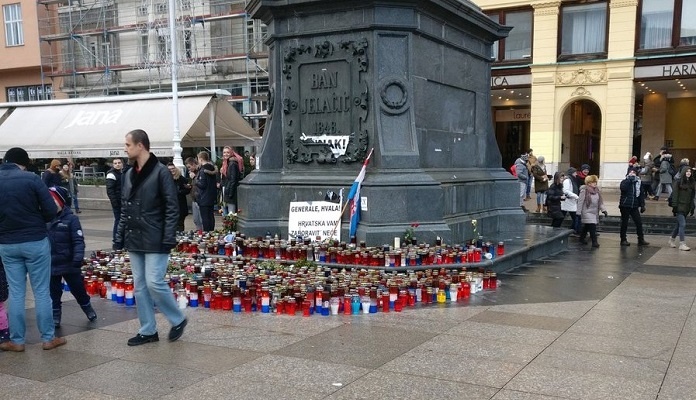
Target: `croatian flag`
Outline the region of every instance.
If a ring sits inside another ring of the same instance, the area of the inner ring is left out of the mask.
[[[373,149],[371,149],[364,162],[361,171],[354,181],[347,197],[350,204],[350,222],[349,237],[355,236],[360,217],[360,190],[363,179],[364,180],[366,169],[373,151]]]

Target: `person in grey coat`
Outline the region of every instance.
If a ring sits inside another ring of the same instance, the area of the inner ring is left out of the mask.
[[[668,153],[663,153],[660,159],[659,174],[659,182],[656,193],[655,198],[658,201],[662,191],[666,192],[668,198],[672,193],[672,186],[673,178],[669,171],[670,170],[670,166],[673,162],[672,159],[672,155]]]
[[[526,195],[526,189],[529,176],[529,171],[527,167],[528,155],[529,154],[523,153],[520,157],[516,159],[515,164],[515,170],[519,184],[520,188],[520,206],[525,212],[529,211],[524,207],[524,202]]]
[[[644,198],[648,198],[652,199],[655,195],[655,193],[652,188],[653,184],[653,178],[652,180],[654,163],[652,159],[652,155],[650,152],[646,152],[646,154],[644,155],[639,176],[641,180],[641,191]]]

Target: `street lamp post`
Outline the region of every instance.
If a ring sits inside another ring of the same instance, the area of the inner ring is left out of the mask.
[[[178,169],[183,169],[183,161],[181,155],[182,151],[179,122],[178,97],[178,84],[177,80],[178,66],[178,47],[176,32],[176,23],[175,0],[169,0],[168,4],[169,8],[169,21],[170,43],[171,67],[172,100],[173,122],[173,135],[172,139],[173,143],[173,162]]]

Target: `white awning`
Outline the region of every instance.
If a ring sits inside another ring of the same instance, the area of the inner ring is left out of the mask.
[[[142,129],[147,132],[151,143],[151,151],[159,156],[173,157],[173,126],[171,93],[160,94],[124,96],[0,104],[0,119],[4,107],[16,107],[0,126],[0,157],[9,148],[17,146],[24,148],[32,158],[73,157],[77,158],[98,157],[124,157],[125,133],[135,129]],[[224,99],[225,91],[204,91],[200,92],[181,92],[178,100],[181,147],[211,147],[210,130],[211,107],[215,118],[215,146],[246,146],[257,145],[260,137],[243,117]]]

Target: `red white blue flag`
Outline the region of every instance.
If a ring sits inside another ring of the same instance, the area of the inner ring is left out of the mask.
[[[366,169],[373,151],[373,149],[371,149],[364,162],[360,172],[353,183],[348,195],[348,199],[350,207],[350,220],[349,237],[355,236],[360,217],[360,192],[362,181],[364,180]]]

